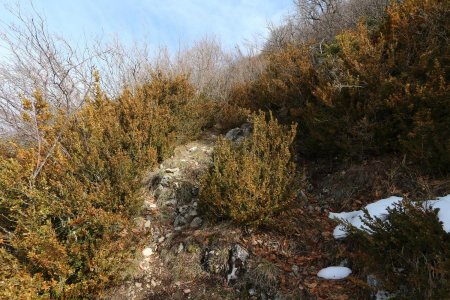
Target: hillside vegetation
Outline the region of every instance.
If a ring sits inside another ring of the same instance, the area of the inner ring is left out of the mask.
[[[280,50],[267,53],[268,66],[256,80],[248,81],[236,87],[232,95],[232,102],[254,109],[272,110],[279,119],[286,122],[295,121],[299,123],[299,141],[301,153],[310,157],[331,157],[337,155],[344,157],[362,158],[372,155],[381,155],[392,152],[404,154],[406,158],[420,164],[431,173],[448,172],[450,167],[449,96],[449,45],[448,41],[449,7],[447,1],[406,1],[389,6],[383,19],[375,23],[364,17],[355,29],[342,31],[329,42],[318,45],[312,42],[306,42],[299,45],[288,45]]]
[[[33,81],[37,73],[13,73],[24,68],[0,69],[8,95],[2,93],[2,124],[11,129],[0,142],[0,299],[88,299],[100,296],[107,289],[123,281],[142,246],[143,231],[135,223],[144,205],[143,177],[172,154],[176,146],[199,137],[203,132],[212,130],[220,134],[245,122],[251,124],[251,135],[238,143],[220,137],[212,154],[211,166],[201,175],[200,208],[210,223],[229,221],[239,226],[289,235],[299,229],[309,230],[320,222],[297,212],[324,195],[309,187],[306,176],[317,186],[313,175],[322,176],[319,165],[358,164],[364,166],[371,161],[387,161],[401,166],[410,180],[401,191],[415,200],[424,200],[436,191],[450,194],[450,2],[442,0],[403,0],[385,6],[379,1],[361,1],[359,6],[338,6],[335,10],[327,9],[308,21],[289,20],[274,30],[262,53],[232,57],[205,41],[178,58],[179,65],[167,63],[162,59],[128,77],[128,66],[121,67],[118,78],[110,78],[102,65],[78,82],[70,70],[65,78],[54,68],[55,78],[62,78],[58,85],[49,81]],[[371,225],[376,234],[355,233],[348,244],[343,243],[332,255],[348,255],[354,263],[369,262],[367,267],[356,267],[361,278],[371,272],[383,277],[393,291],[399,283],[405,287],[398,297],[443,298],[450,295],[448,246],[450,233],[441,230],[435,213],[411,207],[408,214],[400,207],[392,213],[392,227],[384,227],[375,219]],[[391,275],[383,250],[393,258],[402,250],[403,240],[410,240],[407,251],[402,253],[405,273]],[[360,208],[367,198],[350,203],[334,203],[336,197],[329,201],[327,208]],[[353,19],[331,28],[323,23],[337,17],[336,13]],[[296,1],[299,11],[316,8],[303,5],[335,2],[318,1]],[[198,49],[203,53],[215,53],[201,62],[188,58]],[[430,181],[440,182],[439,188],[419,189],[418,185]],[[217,56],[222,64],[205,64],[204,68],[193,68]],[[408,258],[416,261],[428,275],[408,265]],[[354,279],[362,296],[368,287]],[[354,179],[352,191],[365,188]],[[404,229],[415,228],[425,237],[416,239],[414,231]],[[399,192],[392,185],[378,190]],[[393,183],[402,171],[391,172]],[[325,243],[321,250],[332,248]],[[363,250],[370,245],[369,255]]]

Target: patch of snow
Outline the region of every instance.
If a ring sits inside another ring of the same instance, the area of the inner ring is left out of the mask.
[[[351,274],[352,270],[346,267],[333,266],[322,269],[318,272],[317,276],[322,278],[327,279],[337,280],[345,278]]]
[[[379,200],[373,203],[369,204],[365,207],[371,217],[376,218],[374,217],[384,220],[387,218],[388,212],[388,208],[393,208],[395,203],[396,204],[401,202],[403,198],[395,196],[391,196],[391,197],[384,199]],[[341,221],[348,222],[353,226],[362,230],[369,231],[362,221],[364,214],[363,210],[358,210],[358,211],[335,213],[329,212],[329,218],[336,219]],[[345,238],[348,234],[343,225],[339,224],[334,230],[333,235],[336,239]]]
[[[438,197],[437,200],[428,200],[424,202],[425,206],[425,208],[437,209],[438,208],[439,209],[438,216],[439,220],[443,223],[443,227],[446,232],[450,233],[450,193],[449,195],[442,197]]]
[[[439,220],[443,223],[443,228],[445,231],[450,233],[450,194],[443,197],[439,197],[435,200],[428,200],[424,202],[424,208],[429,209],[439,209],[438,216]],[[403,198],[395,196],[392,196],[388,198],[379,200],[373,203],[369,204],[365,207],[372,218],[378,218],[384,221],[388,217],[388,208],[393,208],[395,204],[400,204]],[[358,211],[335,213],[329,212],[329,218],[338,220],[348,222],[354,227],[362,230],[369,231],[362,221],[364,214],[363,210],[356,210]],[[333,236],[337,239],[345,238],[348,234],[345,228],[341,223],[334,228]]]

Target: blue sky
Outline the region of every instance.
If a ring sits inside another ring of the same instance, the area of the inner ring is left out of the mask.
[[[226,48],[232,48],[236,44],[243,45],[247,39],[251,41],[257,38],[262,38],[267,35],[267,24],[271,22],[277,25],[292,7],[292,0],[143,0],[33,0],[34,5],[38,11],[46,17],[50,31],[61,35],[76,43],[82,42],[85,37],[89,39],[101,37],[108,39],[116,35],[126,42],[143,41],[154,47],[166,45],[172,50],[176,50],[180,44],[184,46],[205,36],[218,38]],[[0,8],[0,19],[9,20],[3,4]],[[19,1],[24,10],[29,5],[27,0]],[[10,3],[10,1],[0,0],[0,3]]]

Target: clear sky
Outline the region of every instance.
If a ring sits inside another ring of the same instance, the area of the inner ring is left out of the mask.
[[[177,49],[179,45],[186,45],[205,36],[216,37],[228,48],[244,44],[246,40],[253,40],[267,36],[267,26],[269,22],[278,24],[292,7],[292,0],[121,0],[33,0],[34,5],[38,11],[46,17],[50,31],[61,35],[76,43],[83,41],[84,37],[88,39],[102,37],[110,38],[116,35],[126,42],[143,41],[155,47],[166,44],[171,50]],[[7,0],[0,0],[0,19],[9,20],[4,4],[12,2]],[[29,7],[29,0],[18,0],[24,11]]]

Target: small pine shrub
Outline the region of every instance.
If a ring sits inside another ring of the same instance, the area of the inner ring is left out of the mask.
[[[382,288],[392,292],[397,292],[396,297],[404,299],[446,299],[450,294],[450,234],[445,231],[437,216],[436,210],[427,210],[415,204],[407,203],[402,206],[398,205],[391,210],[386,221],[371,218],[367,215],[364,222],[372,234],[351,228],[348,243],[352,246],[353,250],[350,254],[355,257],[357,264],[363,266],[369,274],[374,274],[382,283]]]
[[[292,160],[291,146],[296,133],[296,126],[287,127],[280,125],[276,119],[270,114],[267,121],[264,112],[252,116],[253,134],[238,145],[222,138],[217,143],[213,155],[213,162],[211,167],[202,178],[200,197],[201,209],[211,217],[219,219],[230,219],[240,224],[257,226],[270,224],[273,217],[285,209],[295,197],[297,178],[296,168]]]

